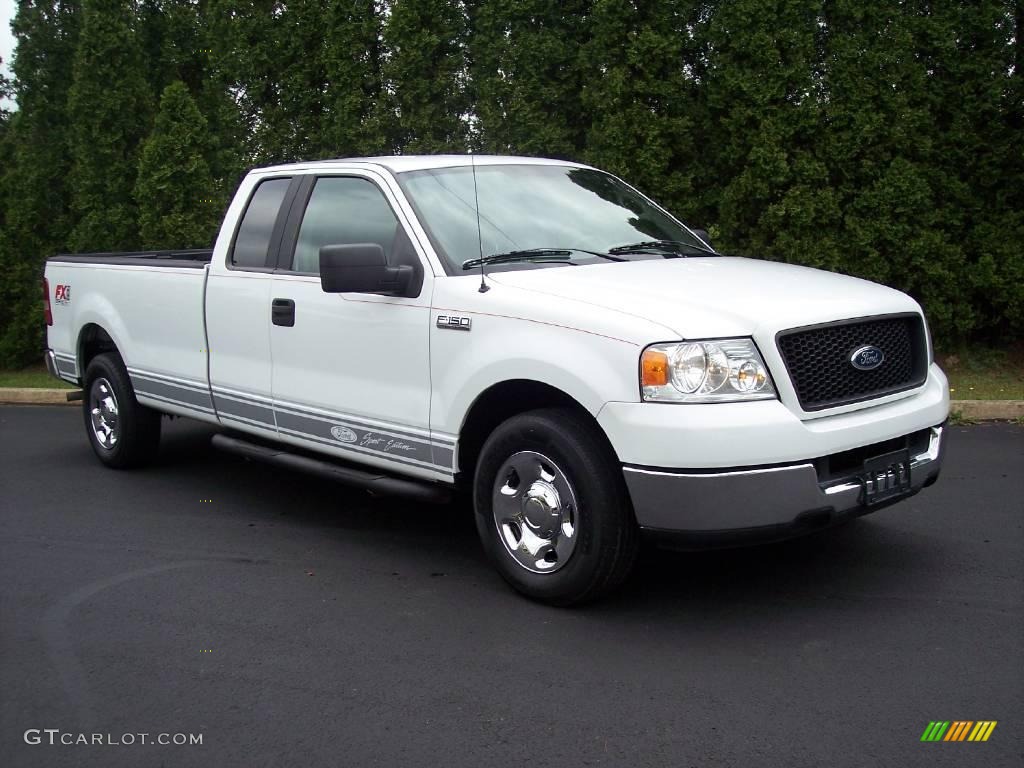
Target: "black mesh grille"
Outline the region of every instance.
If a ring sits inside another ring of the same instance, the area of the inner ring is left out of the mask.
[[[927,348],[922,320],[917,314],[874,319],[849,321],[781,332],[777,338],[778,346],[802,408],[811,411],[872,398],[919,386],[927,375]],[[851,364],[853,351],[868,345],[878,347],[884,354],[884,360],[878,368],[868,371],[859,370]]]

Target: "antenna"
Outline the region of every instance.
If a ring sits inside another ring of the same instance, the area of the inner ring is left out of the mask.
[[[471,150],[470,155],[474,190],[475,210],[477,222],[480,272],[481,282],[478,292],[482,293],[486,293],[489,289],[485,282],[484,262],[483,257],[481,220],[480,214],[476,172],[475,169],[475,155]]]

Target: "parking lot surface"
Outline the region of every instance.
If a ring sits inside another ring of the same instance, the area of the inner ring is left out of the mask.
[[[950,428],[946,466],[937,485],[894,507],[830,532],[767,547],[688,554],[648,550],[631,580],[611,598],[581,609],[561,610],[533,604],[511,592],[483,559],[471,519],[464,511],[376,499],[328,482],[247,462],[209,449],[210,429],[189,421],[166,422],[160,462],[144,471],[116,472],[101,468],[86,442],[78,408],[0,407],[0,764],[11,766],[743,766],[1021,766],[1024,754],[1024,428],[1010,424]],[[998,720],[987,743],[921,743],[924,728],[933,720]],[[141,734],[202,734],[202,744],[141,744]],[[60,736],[99,733],[120,744],[60,744]],[[52,746],[44,729],[60,731]],[[42,743],[25,743],[33,729]]]

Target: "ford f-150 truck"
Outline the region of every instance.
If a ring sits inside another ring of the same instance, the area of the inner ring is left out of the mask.
[[[442,501],[461,488],[471,495],[480,537],[492,562],[511,586],[538,600],[564,605],[592,598],[625,579],[644,533],[687,547],[776,539],[825,527],[910,496],[938,478],[948,406],[948,383],[935,362],[921,306],[904,293],[859,279],[792,265],[717,254],[704,231],[691,229],[628,184],[600,170],[569,162],[514,157],[408,156],[309,162],[253,170],[240,184],[212,251],[55,255],[45,265],[47,364],[52,373],[81,387],[86,434],[101,462],[114,469],[141,465],[157,453],[162,415],[186,416],[218,426],[213,444],[250,458],[319,474],[378,493],[400,493],[424,502]]]

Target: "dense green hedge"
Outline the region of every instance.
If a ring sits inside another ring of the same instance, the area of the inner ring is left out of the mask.
[[[19,109],[0,118],[0,367],[35,362],[40,348],[39,275],[44,256],[66,249],[203,246],[209,242],[241,171],[250,166],[294,159],[403,152],[512,152],[583,160],[620,174],[690,222],[710,228],[722,249],[857,274],[907,290],[926,305],[937,338],[947,346],[974,337],[997,343],[1019,337],[1024,326],[1024,169],[1021,4],[1010,0],[712,0],[686,3],[667,0],[357,0],[353,2],[188,0],[18,0],[13,90]]]

